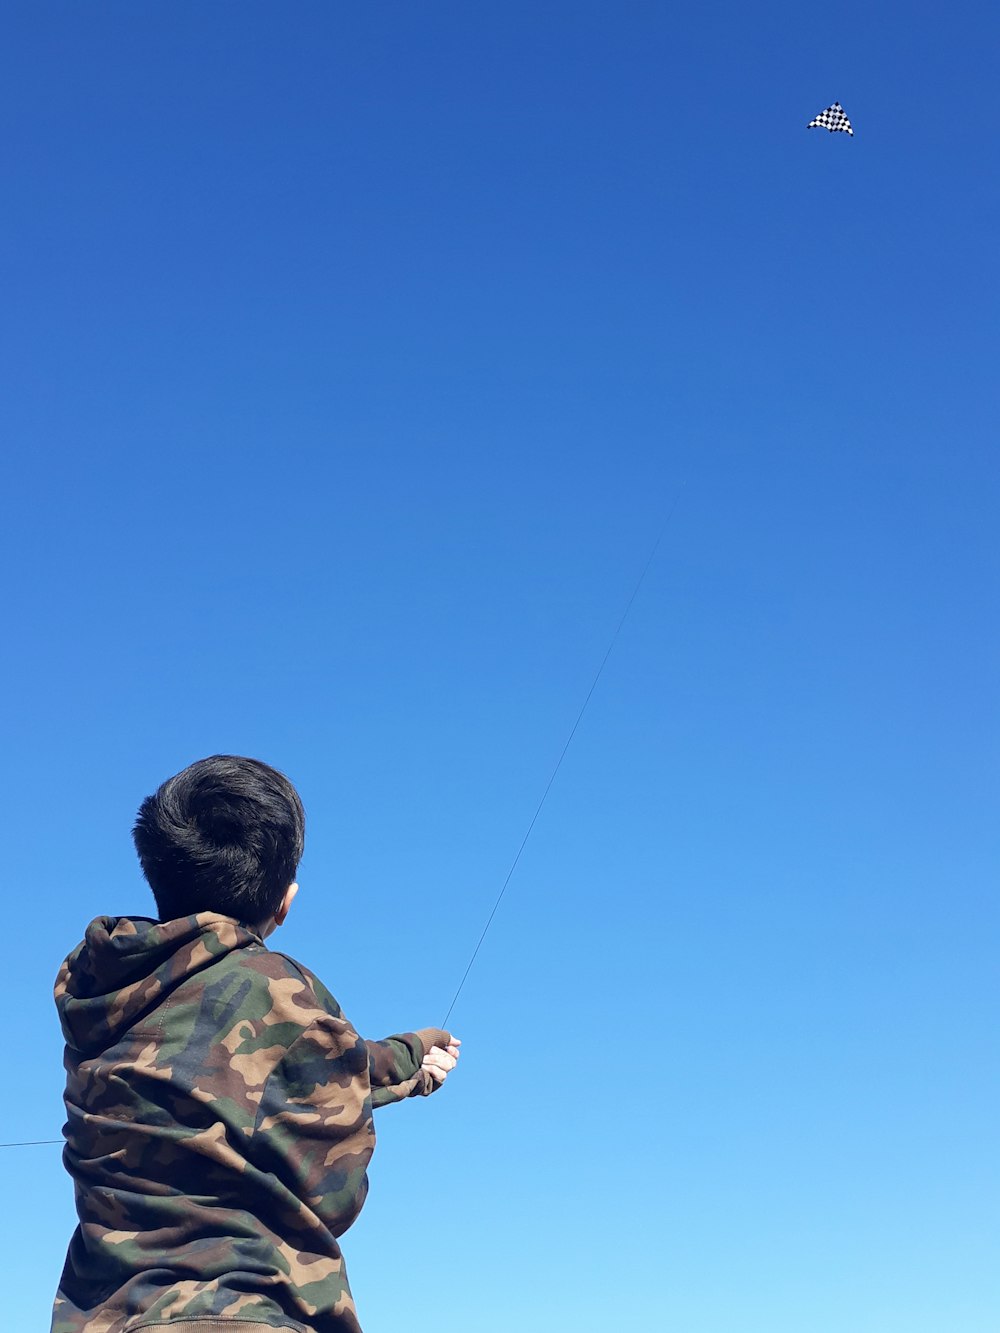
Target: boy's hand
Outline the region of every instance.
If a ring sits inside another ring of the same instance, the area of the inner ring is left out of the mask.
[[[448,1045],[444,1047],[433,1045],[427,1050],[420,1068],[427,1072],[436,1084],[440,1085],[444,1082],[449,1072],[454,1069],[459,1058],[461,1041],[453,1036]]]

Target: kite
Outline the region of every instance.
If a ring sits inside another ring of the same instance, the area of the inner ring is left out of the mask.
[[[831,132],[844,131],[849,135],[853,136],[853,129],[847,116],[839,102],[836,102],[823,111],[808,124],[807,128],[817,127],[824,128]]]

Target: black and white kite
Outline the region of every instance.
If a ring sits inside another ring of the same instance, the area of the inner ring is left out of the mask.
[[[854,132],[850,122],[840,103],[836,102],[823,111],[808,124],[807,128],[819,127],[824,128],[831,132],[843,131],[852,136]]]

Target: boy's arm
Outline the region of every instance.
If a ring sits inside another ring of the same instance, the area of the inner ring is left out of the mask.
[[[433,1090],[432,1081],[421,1072],[421,1065],[426,1053],[434,1044],[435,1038],[448,1038],[448,1033],[434,1029],[395,1035],[382,1041],[366,1041],[362,1044],[367,1049],[373,1108],[416,1095],[426,1095]],[[318,1003],[325,1012],[335,1018],[343,1018],[340,1006],[330,991],[314,973],[303,965],[285,956],[287,960],[309,984]]]
[[[398,1034],[380,1041],[367,1041],[372,1106],[377,1107],[399,1101],[411,1096],[427,1095],[443,1082],[439,1059],[435,1057],[427,1067],[427,1054],[434,1048],[447,1053],[444,1063],[445,1069],[453,1067],[457,1056],[457,1047],[451,1034],[441,1029],[426,1028],[412,1032]],[[342,1012],[333,995],[312,971],[284,955],[285,959],[309,984],[318,1003],[331,1017],[342,1018]]]
[[[366,1041],[373,1107],[378,1107],[402,1100],[410,1096],[427,1095],[440,1085],[425,1064],[428,1054],[434,1047],[445,1050],[452,1045],[453,1038],[446,1030],[427,1028],[412,1032],[396,1035],[380,1041]]]

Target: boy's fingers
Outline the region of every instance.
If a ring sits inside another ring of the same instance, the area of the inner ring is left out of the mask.
[[[437,1047],[434,1047],[426,1054],[424,1063],[430,1066],[435,1066],[449,1070],[455,1067],[457,1061],[457,1057],[452,1055],[447,1051]]]
[[[421,1067],[429,1076],[433,1086],[439,1086],[444,1083],[448,1074],[457,1064],[460,1042],[448,1033],[439,1030],[442,1045],[435,1043],[427,1045]],[[425,1030],[426,1036],[430,1036],[434,1030]]]

